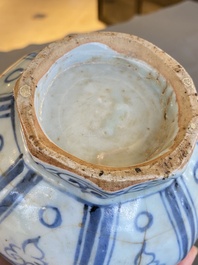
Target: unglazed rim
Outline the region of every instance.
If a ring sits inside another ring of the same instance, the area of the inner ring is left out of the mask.
[[[40,161],[62,169],[70,171],[92,182],[102,189],[111,192],[126,188],[133,185],[147,181],[166,178],[175,174],[177,170],[182,170],[185,165],[188,161],[194,148],[197,139],[198,123],[198,113],[197,94],[192,79],[181,65],[163,51],[151,43],[136,36],[121,33],[105,32],[92,33],[75,35],[69,35],[62,40],[51,44],[42,50],[30,64],[15,85],[14,94],[20,121],[27,146],[31,155]],[[52,64],[66,53],[82,44],[91,42],[98,42],[106,45],[118,52],[144,61],[149,64],[160,72],[172,86],[176,95],[178,107],[178,121],[179,129],[173,145],[167,152],[152,160],[131,166],[117,168],[97,165],[86,162],[79,159],[66,152],[49,140],[42,130],[37,119],[34,107],[34,95],[37,84],[44,74],[48,71]]]

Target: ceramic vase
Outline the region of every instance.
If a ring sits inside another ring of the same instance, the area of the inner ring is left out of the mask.
[[[186,256],[198,237],[198,201],[197,197],[198,179],[198,147],[197,143],[198,113],[197,95],[192,79],[180,64],[156,46],[138,37],[119,33],[102,32],[68,36],[62,40],[51,44],[39,53],[29,54],[5,72],[2,76],[0,82],[0,253],[14,265],[141,265],[175,265]]]

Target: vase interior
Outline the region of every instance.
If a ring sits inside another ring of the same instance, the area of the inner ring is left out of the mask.
[[[174,90],[170,83],[157,70],[144,61],[121,54],[101,43],[94,42],[81,45],[73,49],[57,60],[39,81],[34,96],[35,112],[41,128],[47,137],[55,144],[68,153],[86,162],[98,165],[113,167],[126,167],[131,166],[155,159],[169,150],[173,144],[178,132],[178,106]]]

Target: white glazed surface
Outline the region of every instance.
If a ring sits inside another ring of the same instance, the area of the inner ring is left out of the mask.
[[[97,43],[91,43],[82,45],[66,54],[55,63],[39,82],[37,88],[35,96],[35,105],[38,119],[43,130],[50,140],[69,153],[83,160],[96,164],[118,167],[129,166],[150,160],[168,151],[171,146],[178,131],[178,108],[175,94],[172,88],[159,73],[159,72],[144,62],[134,59],[126,57],[114,51],[105,45]]]
[[[197,193],[198,177],[198,144],[184,172],[180,172],[172,179],[149,182],[131,187],[127,191],[106,194],[87,182],[76,178],[76,176],[64,171],[57,173],[56,168],[50,167],[51,174],[42,167],[34,163],[24,147],[18,119],[12,94],[12,90],[15,82],[21,72],[27,65],[34,54],[28,56],[2,76],[0,80],[0,208],[0,252],[16,265],[86,265],[117,265],[121,264],[130,265],[176,265],[187,253],[196,240],[198,233],[198,219],[197,215],[198,203]]]

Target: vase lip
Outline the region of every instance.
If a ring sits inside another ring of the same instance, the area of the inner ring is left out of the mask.
[[[95,33],[76,34],[68,35],[63,39],[49,45],[40,52],[23,73],[16,83],[14,90],[14,95],[19,118],[24,136],[25,142],[32,157],[44,163],[47,163],[57,168],[69,171],[81,177],[90,181],[105,191],[114,192],[136,184],[152,180],[163,179],[176,174],[184,168],[188,161],[191,155],[197,140],[198,126],[198,104],[197,93],[193,82],[191,78],[184,68],[175,60],[155,45],[143,39],[136,36],[123,33],[107,32],[93,32]],[[168,151],[158,157],[146,162],[126,167],[112,167],[97,165],[83,161],[65,151],[50,141],[41,128],[37,119],[34,107],[34,95],[39,81],[47,72],[54,63],[65,54],[82,44],[92,43],[95,42],[101,43],[106,45],[120,53],[131,56],[146,62],[155,68],[169,81],[173,88],[175,93],[178,106],[178,120],[179,130],[173,144]]]

